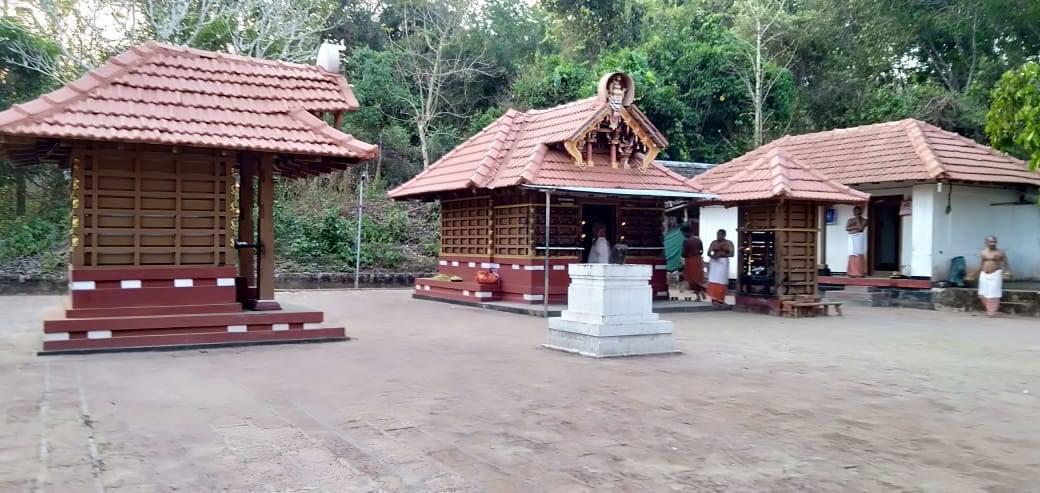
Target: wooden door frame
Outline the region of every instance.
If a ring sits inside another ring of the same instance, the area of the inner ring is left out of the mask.
[[[898,207],[904,199],[904,195],[893,195],[873,196],[869,199],[867,212],[868,216],[868,249],[866,259],[866,268],[868,277],[878,272],[890,272],[888,271],[878,271],[875,265],[876,253],[878,246],[878,235],[875,234],[877,222],[875,216],[875,204],[894,202]],[[899,264],[902,257],[902,222],[900,218],[897,224],[896,231],[896,247],[897,267],[896,271],[899,271]]]

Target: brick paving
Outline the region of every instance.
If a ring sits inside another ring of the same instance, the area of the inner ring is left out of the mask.
[[[981,319],[961,314],[893,309],[849,309],[845,318],[787,320],[735,313],[670,314],[683,355],[596,361],[537,348],[546,335],[542,319],[408,299],[408,291],[312,291],[279,294],[283,300],[327,310],[327,319],[343,323],[354,340],[341,343],[36,358],[42,313],[61,304],[61,297],[0,296],[0,308],[8,322],[0,334],[0,491],[100,492],[219,491],[1028,491],[1040,481],[1040,363],[1040,330],[1033,319]]]

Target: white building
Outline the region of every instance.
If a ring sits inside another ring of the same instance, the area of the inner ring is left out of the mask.
[[[886,276],[895,271],[918,279],[947,280],[951,258],[964,256],[969,272],[978,268],[978,255],[986,235],[995,235],[1009,257],[1010,270],[1017,280],[1040,280],[1040,209],[1037,205],[1037,190],[1040,185],[1040,173],[1030,172],[1025,163],[959,135],[913,119],[796,136],[785,136],[689,180],[692,185],[707,190],[750,164],[760,154],[778,146],[827,177],[872,195],[865,214],[869,220],[867,266],[871,276]],[[823,231],[819,256],[835,274],[846,272],[848,249],[845,223],[852,215],[852,206],[835,206]],[[737,227],[737,209],[717,206],[700,209],[700,233],[708,241],[718,229],[725,229],[732,238]],[[736,262],[731,265],[731,279],[736,277]]]

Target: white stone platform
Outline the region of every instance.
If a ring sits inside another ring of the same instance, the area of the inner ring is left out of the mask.
[[[652,267],[648,265],[570,264],[569,269],[571,283],[568,289],[568,305],[559,318],[549,318],[548,337],[545,347],[592,357],[610,357],[676,353],[672,336],[673,323],[661,320],[653,311],[652,290],[648,283],[652,273]]]

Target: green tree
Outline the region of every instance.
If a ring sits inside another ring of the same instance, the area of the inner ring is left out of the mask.
[[[1040,166],[1040,64],[1030,62],[1017,69],[1005,73],[993,91],[985,129],[995,147],[1024,157],[1029,160],[1030,168],[1036,171]]]

